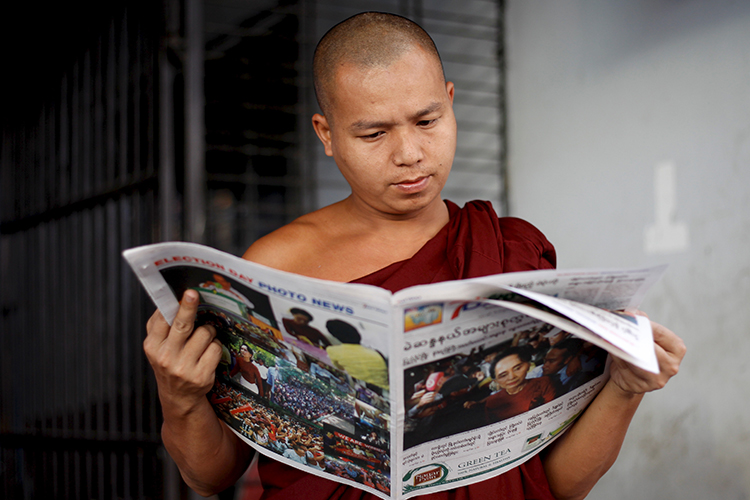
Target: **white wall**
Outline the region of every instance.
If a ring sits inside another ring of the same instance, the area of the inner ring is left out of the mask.
[[[750,148],[750,2],[719,0],[611,0],[604,2],[536,0],[508,0],[506,14],[508,63],[510,212],[536,224],[558,248],[559,267],[615,267],[670,263],[668,273],[647,298],[643,310],[684,337],[689,349],[680,374],[663,390],[645,397],[617,463],[590,495],[590,499],[750,499]],[[673,165],[674,181],[655,184],[655,169],[664,163]],[[658,223],[648,247],[647,227]]]

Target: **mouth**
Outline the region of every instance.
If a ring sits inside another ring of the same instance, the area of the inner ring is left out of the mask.
[[[396,188],[403,192],[408,193],[413,193],[418,192],[422,190],[428,185],[430,177],[431,176],[427,175],[413,179],[409,179],[393,184]]]

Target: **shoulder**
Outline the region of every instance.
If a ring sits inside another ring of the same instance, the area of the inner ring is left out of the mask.
[[[525,220],[513,217],[500,217],[499,224],[505,255],[513,259],[519,260],[520,270],[531,269],[547,269],[556,267],[556,252],[554,247],[540,230]]]
[[[475,201],[471,203],[474,210],[481,210],[497,220],[498,234],[498,241],[502,246],[504,258],[509,269],[516,270],[547,269],[556,267],[556,254],[554,246],[539,229],[526,220],[516,217],[498,217],[489,201]]]
[[[503,272],[553,268],[557,265],[554,247],[539,229],[525,220],[515,217],[499,217],[489,201],[475,200],[466,203],[460,210],[455,204],[448,204],[451,215],[451,221],[455,228],[456,242],[466,247],[489,256],[495,256],[498,261],[503,263]]]
[[[305,215],[259,239],[251,245],[243,255],[244,259],[285,271],[296,272],[304,263],[305,256],[314,255],[326,238],[326,229],[330,206]]]
[[[552,246],[543,233],[531,223],[525,220],[515,217],[500,217],[498,220],[504,239],[510,241],[526,242],[542,246]]]
[[[543,376],[529,380],[529,384],[531,385],[533,390],[540,392],[544,392],[548,390],[553,390],[555,385],[553,381],[550,376],[543,375]]]
[[[486,399],[485,404],[486,408],[491,408],[496,405],[501,403],[508,397],[508,393],[504,390],[500,390],[492,394]]]
[[[297,250],[302,243],[301,240],[307,239],[307,234],[311,229],[308,224],[298,219],[291,223],[278,229],[267,235],[255,241],[246,251],[243,255],[244,259],[278,269],[283,269],[283,264],[288,263],[290,257],[294,256]]]
[[[514,217],[499,217],[490,201],[480,200],[468,201],[461,209],[452,203],[447,201],[449,208],[453,205],[452,215],[458,215],[459,212],[463,212],[468,216],[474,219],[486,219],[493,222],[496,220],[502,233],[503,239],[511,241],[526,241],[534,243],[549,243],[543,233],[532,224],[520,218]]]

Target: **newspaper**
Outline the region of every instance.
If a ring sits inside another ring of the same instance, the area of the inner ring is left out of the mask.
[[[480,481],[520,465],[554,441],[579,416],[608,380],[609,352],[651,372],[658,371],[649,321],[632,313],[666,267],[623,270],[547,270],[513,273],[412,287],[393,294],[379,287],[319,280],[271,269],[204,246],[178,242],[151,245],[127,250],[123,254],[166,319],[171,323],[178,309],[178,300],[187,289],[198,290],[201,299],[196,324],[213,324],[224,347],[214,385],[208,396],[218,416],[256,450],[293,467],[363,489],[382,498],[405,498]]]

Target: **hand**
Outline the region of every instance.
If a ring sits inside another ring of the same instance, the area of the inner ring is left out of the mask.
[[[685,355],[686,347],[682,339],[665,327],[652,321],[651,324],[654,338],[656,355],[660,371],[659,375],[645,371],[617,358],[613,357],[611,368],[610,380],[626,395],[641,394],[663,388],[670,379],[678,373],[681,362]]]
[[[194,290],[187,290],[183,296],[180,306],[171,328],[158,310],[150,318],[147,325],[147,336],[143,344],[145,353],[155,373],[160,398],[164,412],[176,412],[183,415],[189,413],[203,400],[214,383],[215,371],[221,356],[221,344],[216,338],[216,329],[210,325],[204,325],[193,330],[198,304],[198,295]]]
[[[420,400],[417,405],[419,407],[427,405],[431,403],[435,400],[436,396],[437,393],[435,391],[431,391],[426,393],[420,398]]]

